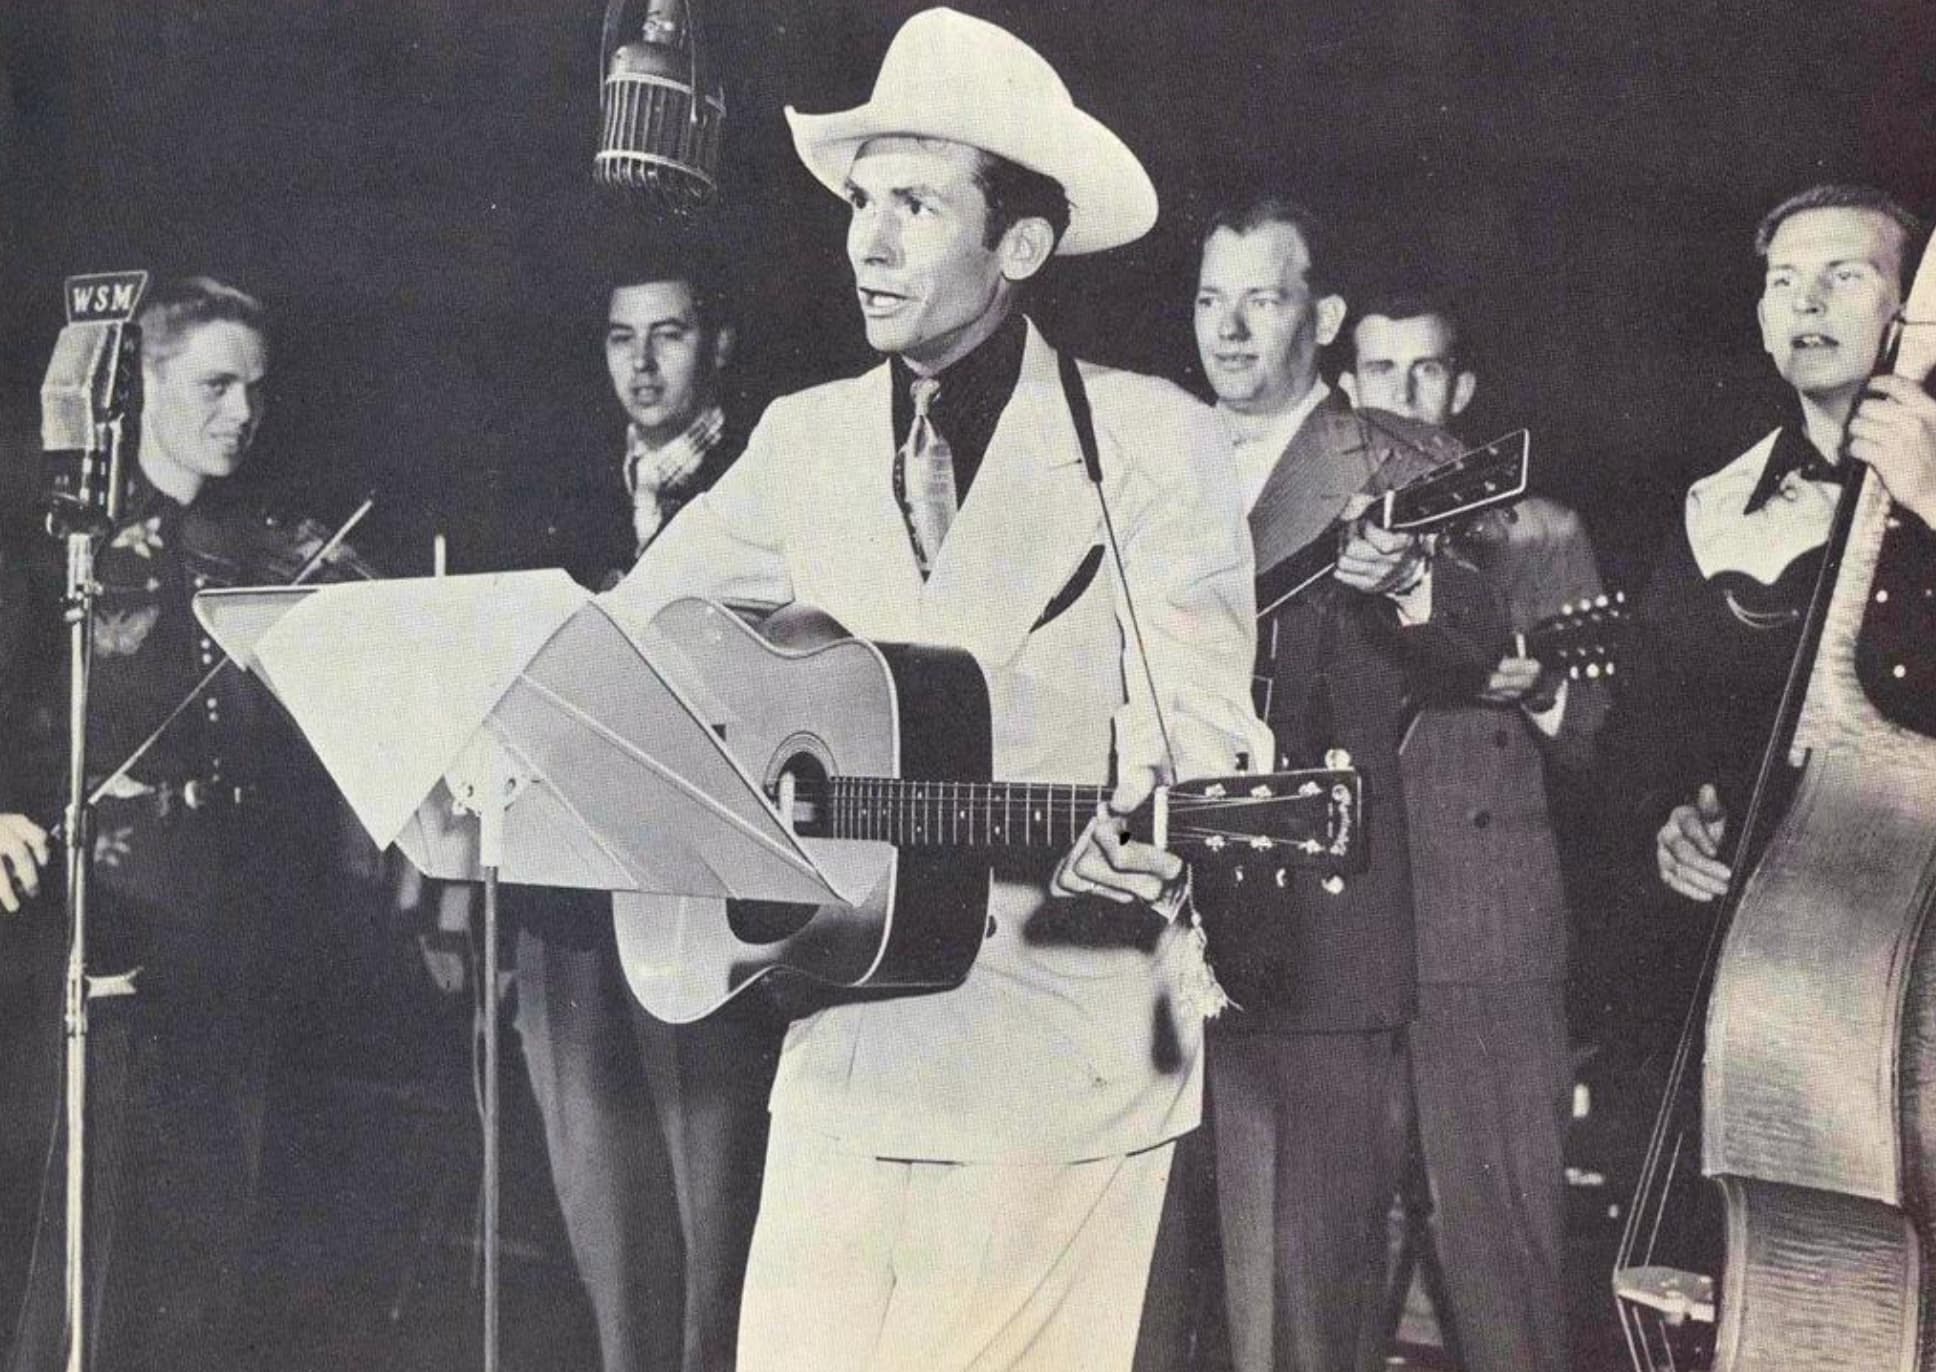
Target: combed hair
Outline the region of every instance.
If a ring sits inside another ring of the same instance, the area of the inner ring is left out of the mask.
[[[695,233],[678,230],[661,232],[646,228],[611,230],[598,247],[599,275],[602,292],[596,308],[604,310],[611,294],[622,287],[673,281],[683,281],[690,290],[700,325],[710,334],[731,322],[732,312],[717,256]]]
[[[1203,231],[1200,247],[1220,230],[1227,229],[1239,235],[1250,233],[1269,224],[1283,224],[1296,230],[1305,247],[1308,259],[1307,284],[1315,296],[1339,293],[1340,284],[1328,227],[1323,219],[1306,205],[1288,194],[1277,191],[1265,191],[1240,202],[1233,203],[1215,211]]]
[[[1926,225],[1892,196],[1877,188],[1853,183],[1822,183],[1805,189],[1784,199],[1763,217],[1756,229],[1753,242],[1756,256],[1766,259],[1775,234],[1783,223],[1796,214],[1815,209],[1844,208],[1872,211],[1883,215],[1901,230],[1900,274],[1899,289],[1906,294],[1911,283],[1915,267],[1914,255],[1926,232]]]
[[[983,247],[994,248],[1011,225],[1025,218],[1041,218],[1049,224],[1058,245],[1069,224],[1070,208],[1064,187],[1053,178],[985,150],[977,149],[979,156],[974,179],[982,191],[988,208]]]
[[[225,321],[247,326],[266,341],[268,334],[266,310],[256,297],[210,277],[196,276],[169,280],[150,295],[142,305],[137,322],[142,331],[141,345],[143,362],[156,367],[184,348],[188,334],[206,324]]]
[[[1455,357],[1468,362],[1472,344],[1461,311],[1451,291],[1436,287],[1413,287],[1377,291],[1368,296],[1362,308],[1354,310],[1354,321],[1380,316],[1396,321],[1431,316],[1444,320],[1451,335],[1451,344]]]

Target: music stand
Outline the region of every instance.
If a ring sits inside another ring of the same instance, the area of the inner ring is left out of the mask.
[[[428,877],[484,882],[485,895],[484,1163],[484,1367],[496,1372],[498,1312],[497,1225],[498,1160],[497,887],[499,880],[522,884],[823,904],[843,899],[787,828],[759,785],[727,752],[702,713],[705,689],[689,672],[675,685],[676,650],[662,643],[648,651],[564,572],[551,571],[281,588],[214,590],[196,596],[195,612],[221,647],[283,702],[379,848],[395,843]]]

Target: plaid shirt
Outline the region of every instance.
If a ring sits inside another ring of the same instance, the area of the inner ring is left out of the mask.
[[[724,415],[718,405],[703,409],[684,432],[658,448],[648,447],[635,425],[628,430],[624,470],[626,487],[632,499],[636,550],[641,553],[689,496],[691,483],[724,434]]]

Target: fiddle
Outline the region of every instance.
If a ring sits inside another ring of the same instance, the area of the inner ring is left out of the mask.
[[[366,497],[341,528],[334,530],[311,517],[288,518],[267,510],[243,509],[222,502],[200,501],[188,507],[182,515],[181,536],[184,551],[193,569],[217,585],[294,585],[312,581],[377,580],[384,574],[359,554],[346,537],[374,505],[374,494]]]
[[[266,566],[288,569],[277,585],[302,585],[318,579],[325,570],[350,572],[365,579],[379,579],[380,574],[347,547],[347,536],[375,505],[372,492],[333,533],[311,520],[300,521],[294,536],[271,518],[206,520],[191,531],[189,520],[196,512],[192,505],[183,517],[183,542],[185,556],[215,583],[243,584],[232,575]],[[178,717],[201,697],[215,677],[233,664],[225,653],[131,753],[87,795],[86,806],[94,806],[132,771]]]

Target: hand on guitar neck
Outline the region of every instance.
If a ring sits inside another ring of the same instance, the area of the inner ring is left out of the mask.
[[[1340,584],[1365,594],[1401,597],[1416,589],[1429,568],[1430,552],[1425,535],[1385,528],[1365,515],[1375,503],[1369,495],[1359,495],[1346,508],[1346,516],[1351,522],[1348,534],[1343,538],[1333,575]]]
[[[1054,874],[1050,889],[1056,896],[1096,895],[1120,904],[1159,902],[1183,874],[1183,861],[1174,853],[1127,837],[1127,819],[1154,791],[1154,778],[1147,770],[1137,769],[1120,781],[1108,803],[1098,806],[1095,814]]]

